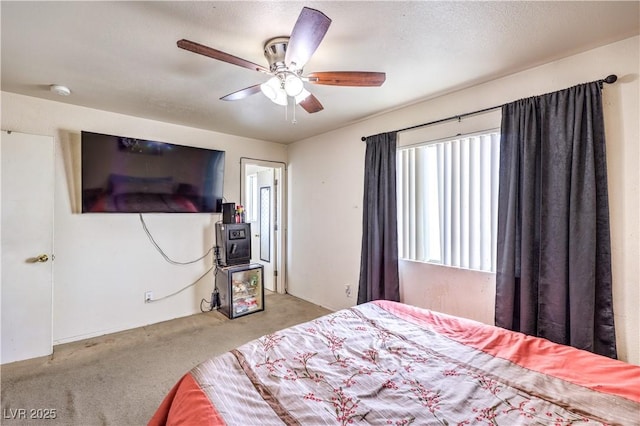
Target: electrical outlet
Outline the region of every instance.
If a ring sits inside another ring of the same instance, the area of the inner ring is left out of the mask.
[[[345,294],[347,297],[351,297],[351,285],[349,284],[345,284]]]
[[[153,301],[153,292],[151,291],[146,291],[144,297],[145,295],[145,303],[149,303]]]

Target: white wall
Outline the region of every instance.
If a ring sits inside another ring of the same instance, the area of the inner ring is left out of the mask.
[[[356,297],[346,298],[343,286],[348,283],[357,285],[359,270],[361,233],[363,168],[365,147],[359,137],[375,134],[497,105],[566,88],[581,83],[617,74],[619,78],[617,84],[605,86],[603,97],[607,144],[614,289],[614,304],[619,357],[629,362],[640,365],[640,330],[639,225],[639,139],[639,36],[560,60],[487,83],[401,109],[322,135],[292,144],[289,149],[290,175],[290,210],[288,287],[292,294],[333,309],[351,306],[356,303]],[[401,294],[404,302],[476,319],[489,323],[493,322],[495,283],[492,275],[401,261]],[[401,142],[411,140],[410,135],[402,135]]]
[[[167,320],[199,312],[201,298],[209,298],[214,287],[211,273],[191,288],[176,296],[150,304],[144,304],[144,291],[151,290],[157,298],[170,294],[193,282],[212,265],[212,257],[189,266],[174,266],[165,261],[149,241],[136,214],[80,214],[80,130],[169,142],[179,144],[226,150],[224,197],[231,202],[239,200],[240,157],[244,156],[277,161],[287,161],[286,146],[75,106],[2,92],[2,129],[54,137],[56,153],[54,241],[55,260],[54,265],[53,334],[54,344],[72,341]],[[198,258],[214,244],[214,223],[221,219],[219,214],[145,214],[144,218],[151,232],[165,252],[173,259],[183,261]]]

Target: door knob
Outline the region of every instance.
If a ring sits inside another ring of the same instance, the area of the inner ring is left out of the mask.
[[[42,254],[38,256],[37,255],[36,260],[37,262],[41,262],[43,263],[48,261],[49,260],[48,255],[44,254]]]

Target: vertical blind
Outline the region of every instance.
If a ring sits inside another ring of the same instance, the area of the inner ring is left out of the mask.
[[[437,263],[463,268],[495,272],[499,157],[499,131],[463,136],[448,140],[400,149],[397,157],[399,258]]]

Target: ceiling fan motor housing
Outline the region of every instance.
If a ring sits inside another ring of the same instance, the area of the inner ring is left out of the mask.
[[[286,67],[285,58],[286,52],[289,41],[289,37],[276,37],[266,42],[264,48],[264,54],[269,64],[271,72],[275,74],[282,72],[291,71]],[[302,70],[297,70],[297,74],[301,74]]]

